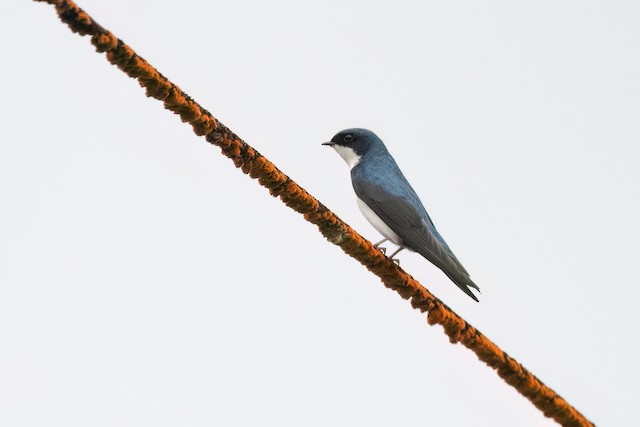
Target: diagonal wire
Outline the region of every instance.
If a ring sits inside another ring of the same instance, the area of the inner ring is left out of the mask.
[[[206,136],[206,140],[216,146],[240,168],[294,210],[304,215],[306,220],[316,225],[327,240],[341,247],[344,252],[357,260],[381,279],[384,285],[396,291],[405,299],[410,299],[411,305],[422,312],[428,312],[427,320],[430,325],[440,324],[452,343],[460,342],[475,353],[480,360],[495,370],[502,379],[531,401],[546,416],[565,426],[594,426],[591,422],[559,395],[475,328],[454,312],[376,248],[253,148],[243,141],[179,88],[167,79],[121,40],[97,23],[71,0],[34,0],[54,5],[61,20],[68,25],[73,32],[92,36],[91,41],[98,52],[106,52],[107,59],[131,77],[136,79],[146,90],[146,95],[164,102],[165,107],[181,117],[182,121],[190,124],[197,135]]]

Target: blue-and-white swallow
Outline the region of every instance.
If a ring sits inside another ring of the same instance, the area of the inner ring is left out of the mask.
[[[472,281],[469,274],[458,260],[437,230],[422,203],[380,138],[369,130],[358,128],[344,130],[336,134],[330,141],[323,144],[333,147],[346,162],[350,169],[352,184],[357,197],[357,203],[365,218],[385,237],[382,241],[375,243],[376,247],[388,240],[398,245],[399,249],[391,255],[392,260],[397,253],[406,248],[418,253],[440,269],[464,292],[477,302],[477,297],[471,292],[470,287],[479,291],[479,287]]]

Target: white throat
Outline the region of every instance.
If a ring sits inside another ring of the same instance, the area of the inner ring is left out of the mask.
[[[351,169],[358,164],[362,156],[358,155],[353,149],[348,147],[337,145],[331,145],[336,151],[346,162],[350,169]]]

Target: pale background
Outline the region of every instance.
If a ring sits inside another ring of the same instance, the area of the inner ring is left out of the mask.
[[[247,177],[140,88],[59,21],[51,5],[9,0],[0,5],[1,66],[0,221],[0,425],[7,426],[328,426],[332,425],[409,426],[540,426],[555,425],[461,345],[450,345],[440,327],[428,327],[423,316],[303,220]],[[639,425],[637,406],[640,354],[636,324],[640,219],[640,4],[636,1],[477,1],[315,2],[81,0],[79,4],[222,121],[365,236],[375,241],[380,237],[358,212],[344,161],[323,143],[344,127],[370,127],[384,140],[425,204],[437,226],[483,291],[477,305],[418,254],[403,253],[401,266],[594,421],[607,426]]]

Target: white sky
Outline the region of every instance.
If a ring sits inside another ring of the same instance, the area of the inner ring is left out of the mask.
[[[0,5],[2,128],[0,156],[0,426],[400,425],[546,426],[554,424],[461,345],[450,345],[440,327],[428,327],[423,316],[303,220],[247,177],[128,78],[59,21],[51,5],[11,0]],[[380,237],[358,212],[346,165],[334,151],[320,145],[344,127],[368,127],[381,136],[422,199],[440,231],[481,288],[480,304],[474,303],[418,254],[402,253],[402,267],[599,425],[640,425],[637,409],[638,359],[636,316],[639,293],[640,183],[640,2],[596,1],[385,2],[199,1],[82,0],[79,4],[222,121],[373,242]]]

